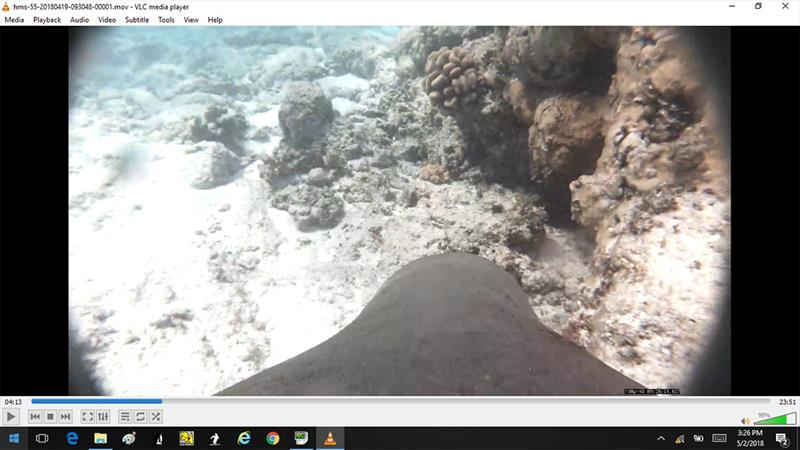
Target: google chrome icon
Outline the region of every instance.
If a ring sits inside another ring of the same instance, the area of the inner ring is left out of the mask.
[[[279,443],[280,437],[278,433],[273,431],[268,433],[266,438],[266,442],[270,445],[276,445]]]

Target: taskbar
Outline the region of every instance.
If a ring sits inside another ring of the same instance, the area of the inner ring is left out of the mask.
[[[105,427],[98,425],[89,427],[3,427],[0,436],[0,449],[31,450],[115,450],[126,449],[201,450],[244,449],[305,450],[490,450],[553,449],[729,449],[747,447],[770,449],[798,449],[798,428],[782,426],[770,427],[340,427],[217,427]]]

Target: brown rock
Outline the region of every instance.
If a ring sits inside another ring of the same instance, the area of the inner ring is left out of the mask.
[[[438,56],[436,61],[436,65],[438,68],[442,68],[448,61],[449,55],[449,51],[444,50],[446,51],[444,52],[443,52]]]
[[[573,220],[588,228],[596,231],[602,222],[616,206],[618,202],[612,199],[610,193],[621,188],[622,178],[616,175],[606,175],[602,177],[597,175],[581,176],[570,184],[572,199],[571,211]]]
[[[449,81],[447,77],[446,77],[442,74],[438,76],[432,81],[431,86],[432,88],[437,90],[441,89],[447,85]]]
[[[562,175],[568,180],[572,180],[583,174],[591,173],[594,169],[603,146],[603,103],[601,98],[585,95],[552,97],[540,102],[535,111],[534,123],[529,130],[529,146],[531,150],[531,168],[533,177],[546,177],[554,172]]]
[[[474,90],[477,86],[477,76],[474,71],[470,72],[466,75],[466,77],[467,83],[466,84],[469,90]]]
[[[474,102],[477,98],[477,94],[476,92],[472,92],[462,97],[462,100],[461,100],[463,104],[469,104]]]
[[[426,61],[425,68],[425,72],[427,73],[431,72],[435,65],[435,62],[438,57],[438,52],[432,52],[428,57]]]
[[[459,95],[464,91],[464,87],[463,78],[457,78],[452,81],[451,85],[454,89],[456,94]]]
[[[441,74],[437,71],[432,71],[425,79],[424,85],[426,93],[431,91],[432,83],[435,78]]]
[[[691,103],[697,104],[696,98],[699,97],[702,91],[702,87],[696,76],[692,75],[696,72],[692,70],[678,58],[673,58],[658,65],[652,73],[650,78],[655,89],[665,97],[669,99],[681,98]]]
[[[450,174],[444,166],[439,164],[428,164],[420,167],[419,177],[424,180],[436,184],[442,184],[450,181]]]
[[[530,93],[528,91],[523,83],[519,79],[514,79],[509,84],[508,93],[509,101],[516,116],[524,123],[531,126],[534,122],[535,111],[537,99]]]

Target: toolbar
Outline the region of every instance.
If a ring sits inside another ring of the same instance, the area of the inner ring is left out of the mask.
[[[115,427],[140,426],[158,427],[211,426],[232,427],[245,423],[259,427],[289,427],[299,423],[324,424],[334,418],[339,426],[515,426],[519,427],[560,426],[607,427],[626,426],[640,427],[669,426],[767,427],[782,426],[798,427],[800,397],[753,397],[622,396],[618,397],[225,397],[167,398],[67,397],[63,398],[11,397],[0,398],[3,426],[29,426],[69,427],[98,425]]]

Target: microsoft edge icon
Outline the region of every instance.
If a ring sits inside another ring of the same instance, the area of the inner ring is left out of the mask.
[[[237,440],[237,444],[241,446],[245,445],[249,445],[251,442],[251,435],[250,431],[247,431],[240,433]]]
[[[68,432],[66,436],[66,440],[67,444],[72,445],[72,446],[77,445],[78,441],[78,434],[75,432]]]

